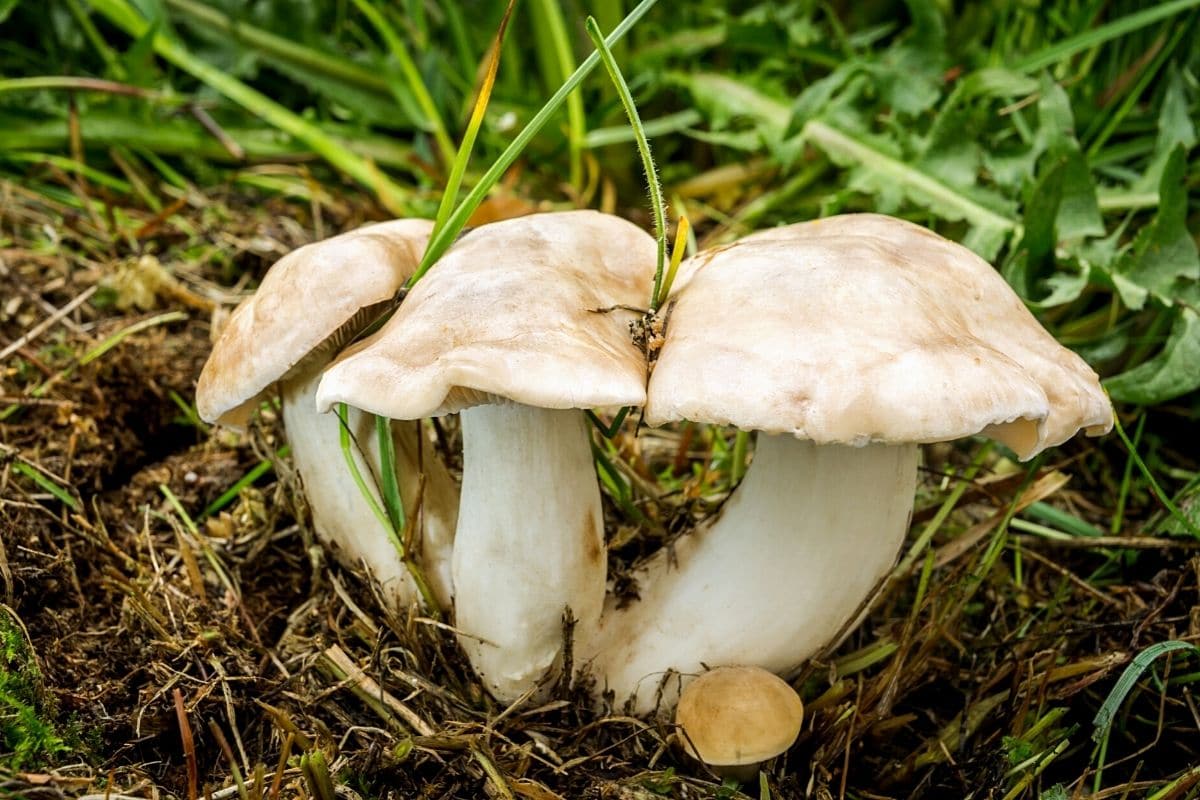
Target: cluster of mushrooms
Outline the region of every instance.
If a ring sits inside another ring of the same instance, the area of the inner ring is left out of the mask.
[[[295,251],[281,259],[228,321],[200,378],[196,403],[205,420],[243,425],[273,386],[280,386],[283,418],[319,538],[346,564],[368,571],[397,609],[420,602],[419,584],[348,471],[340,444],[344,426],[355,436],[359,471],[381,480],[374,414],[391,420],[400,492],[412,515],[411,555],[437,604],[450,611],[462,646],[486,689],[498,700],[539,699],[569,667],[590,677],[596,692],[639,714],[678,704],[691,751],[712,764],[764,759],[788,747],[800,729],[800,702],[780,680],[852,627],[865,601],[892,566],[911,518],[920,444],[982,434],[1000,440],[1024,460],[1082,430],[1094,436],[1111,428],[1111,407],[1094,371],[1046,332],[992,267],[972,252],[915,224],[875,214],[845,215],[763,231],[685,260],[668,301],[664,336],[651,357],[630,332],[651,293],[657,256],[653,237],[627,221],[591,210],[535,214],[469,229],[374,333],[354,339],[386,311],[418,265],[432,225],[420,219],[371,225]],[[722,510],[636,569],[637,599],[619,604],[608,590],[605,531],[586,410],[638,407],[651,427],[689,420],[758,432],[753,462]],[[459,413],[463,445],[461,484],[446,468],[421,428],[420,419]],[[705,741],[765,727],[769,709],[784,709],[771,745],[741,740],[727,755]],[[702,732],[702,717],[716,718],[720,736]]]

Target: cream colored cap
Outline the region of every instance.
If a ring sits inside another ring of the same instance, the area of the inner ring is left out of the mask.
[[[632,341],[628,325],[637,314],[620,306],[643,307],[648,301],[655,265],[654,238],[625,220],[590,210],[537,214],[485,225],[466,233],[410,292],[396,314],[375,334],[347,350],[324,374],[316,399],[321,411],[340,401],[389,418],[410,419],[441,415],[501,398],[536,407],[561,409],[644,404],[646,359]]]
[[[856,213],[760,232],[727,246],[701,252],[688,264],[689,282],[678,294],[668,320],[665,341],[650,382],[646,418],[652,426],[685,419],[793,435],[822,444],[936,442],[982,433],[1001,440],[1025,459],[1072,436],[1081,428],[1095,436],[1111,429],[1111,406],[1090,366],[1047,333],[996,271],[971,251],[912,223],[881,215]]]
[[[734,666],[716,668],[698,677],[683,689],[676,712],[676,722],[682,729],[682,742],[692,756],[713,767],[735,767],[759,764],[785,752],[796,740],[803,722],[803,704],[796,692],[784,681],[772,673],[758,667]]]
[[[204,367],[198,383],[196,400],[199,415],[207,421],[242,426],[253,412],[260,394],[315,350],[346,333],[362,310],[390,301],[418,265],[432,227],[429,220],[403,219],[370,225],[291,251],[270,268],[256,293],[241,303],[234,311]]]

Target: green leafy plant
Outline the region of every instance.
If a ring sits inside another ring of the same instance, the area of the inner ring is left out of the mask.
[[[67,745],[57,732],[53,723],[53,705],[46,696],[40,672],[24,630],[11,610],[0,604],[0,762],[14,769],[29,768],[67,750]]]

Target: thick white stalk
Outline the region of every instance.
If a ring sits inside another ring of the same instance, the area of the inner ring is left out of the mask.
[[[352,478],[340,445],[340,424],[336,413],[317,413],[315,395],[324,363],[287,380],[282,386],[283,416],[296,468],[300,473],[318,537],[346,567],[361,570],[365,564],[395,610],[404,609],[421,600],[415,583],[390,537],[369,507]],[[439,605],[449,611],[453,601],[453,586],[450,568],[458,501],[458,487],[430,446],[421,442],[420,422],[391,421],[401,496],[410,524],[419,523],[417,562]],[[347,422],[360,449],[351,447],[359,471],[366,479],[376,502],[383,504],[376,489],[380,458],[373,416],[350,407]],[[371,463],[364,462],[363,451]]]
[[[575,642],[591,636],[601,611],[605,591],[606,561],[600,496],[590,449],[590,434],[584,414],[575,410],[547,410],[516,404],[475,406],[460,413],[464,446],[464,473],[452,573],[456,588],[456,623],[461,643],[488,691],[502,702],[511,702],[533,687],[547,688],[562,667],[564,616],[568,610],[576,622]]]
[[[666,708],[674,704],[681,683],[707,666],[749,665],[786,675],[834,639],[893,564],[909,523],[915,487],[918,446],[819,446],[792,437],[759,435],[754,461],[717,520],[684,537],[649,561],[636,575],[640,597],[619,610],[612,601],[605,610],[596,639],[580,647],[578,664],[597,679],[597,690],[611,689],[619,706],[632,696],[637,713],[653,710],[662,679],[669,669],[683,674],[683,681],[667,681],[661,697]]]

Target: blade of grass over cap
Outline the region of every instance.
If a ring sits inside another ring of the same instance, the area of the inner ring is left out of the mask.
[[[593,16],[589,16],[584,24],[626,112],[643,165],[655,224],[656,252],[656,267],[653,288],[649,299],[651,312],[657,311],[665,294],[663,286],[666,240],[665,209],[661,187],[649,143],[636,106],[626,81]],[[606,438],[612,438],[631,409],[625,406],[620,412],[610,427],[603,426],[592,412],[588,412],[590,418]],[[680,230],[686,237],[686,227],[681,225]]]
[[[424,83],[423,79],[402,38],[379,10],[368,0],[354,0],[355,5],[374,27],[399,65],[409,90],[425,117],[425,121],[436,142],[443,161],[447,164],[455,163],[455,149],[435,103]],[[506,13],[502,25],[506,24],[512,4]]]
[[[137,12],[127,0],[90,0],[92,6],[117,26],[136,39],[151,35],[151,45],[157,54],[271,125],[305,143],[329,163],[369,188],[389,211],[399,215],[405,212],[403,200],[406,191],[393,182],[372,164],[349,151],[322,129],[214,66],[193,55],[179,43],[160,31],[152,30],[154,26]]]
[[[592,40],[624,107],[635,136],[647,183],[655,226],[655,235],[657,244],[655,277],[650,302],[652,311],[657,310],[664,273],[666,230],[664,205],[661,188],[653,158],[639,114],[626,81],[605,41],[594,17],[589,16],[585,24],[588,35]]]
[[[690,223],[687,217],[681,215],[678,220],[676,234],[666,275],[652,305],[652,310],[657,310],[665,301],[669,294],[687,246],[690,229]]]
[[[503,42],[516,0],[509,0],[488,55],[488,66],[478,91],[472,113],[459,148],[454,152],[431,100],[421,86],[421,93],[414,92],[419,100],[422,96],[427,100],[441,135],[438,139],[447,161],[452,164],[436,217],[434,231],[444,226],[454,204],[491,96],[499,66]],[[425,580],[409,563],[409,555],[400,534],[405,528],[406,516],[398,482],[398,469],[389,421],[386,417],[375,416],[376,433],[380,454],[381,489],[392,534],[400,553],[427,601],[432,600],[432,593],[427,590]],[[397,58],[407,65],[405,72],[411,82],[420,83],[419,76],[399,37],[378,11],[366,0],[355,0],[355,4],[372,22],[388,42]],[[360,481],[358,486],[368,501],[373,502]],[[354,469],[353,459],[347,454],[347,464]]]
[[[580,65],[571,76],[529,122],[491,166],[446,221],[446,225],[432,235],[420,265],[406,285],[409,289],[426,273],[460,233],[471,215],[524,149],[562,105],[573,90],[587,77],[600,61],[599,52],[593,52]],[[658,0],[642,0],[604,40],[610,48],[626,34],[655,4]]]
[[[479,131],[483,122],[498,72],[502,48],[508,25],[516,0],[509,0],[490,49],[487,55],[488,65],[478,91],[471,115],[458,150],[452,161],[452,165],[436,216],[430,243],[445,228],[455,202]],[[415,274],[409,284],[415,283]]]

